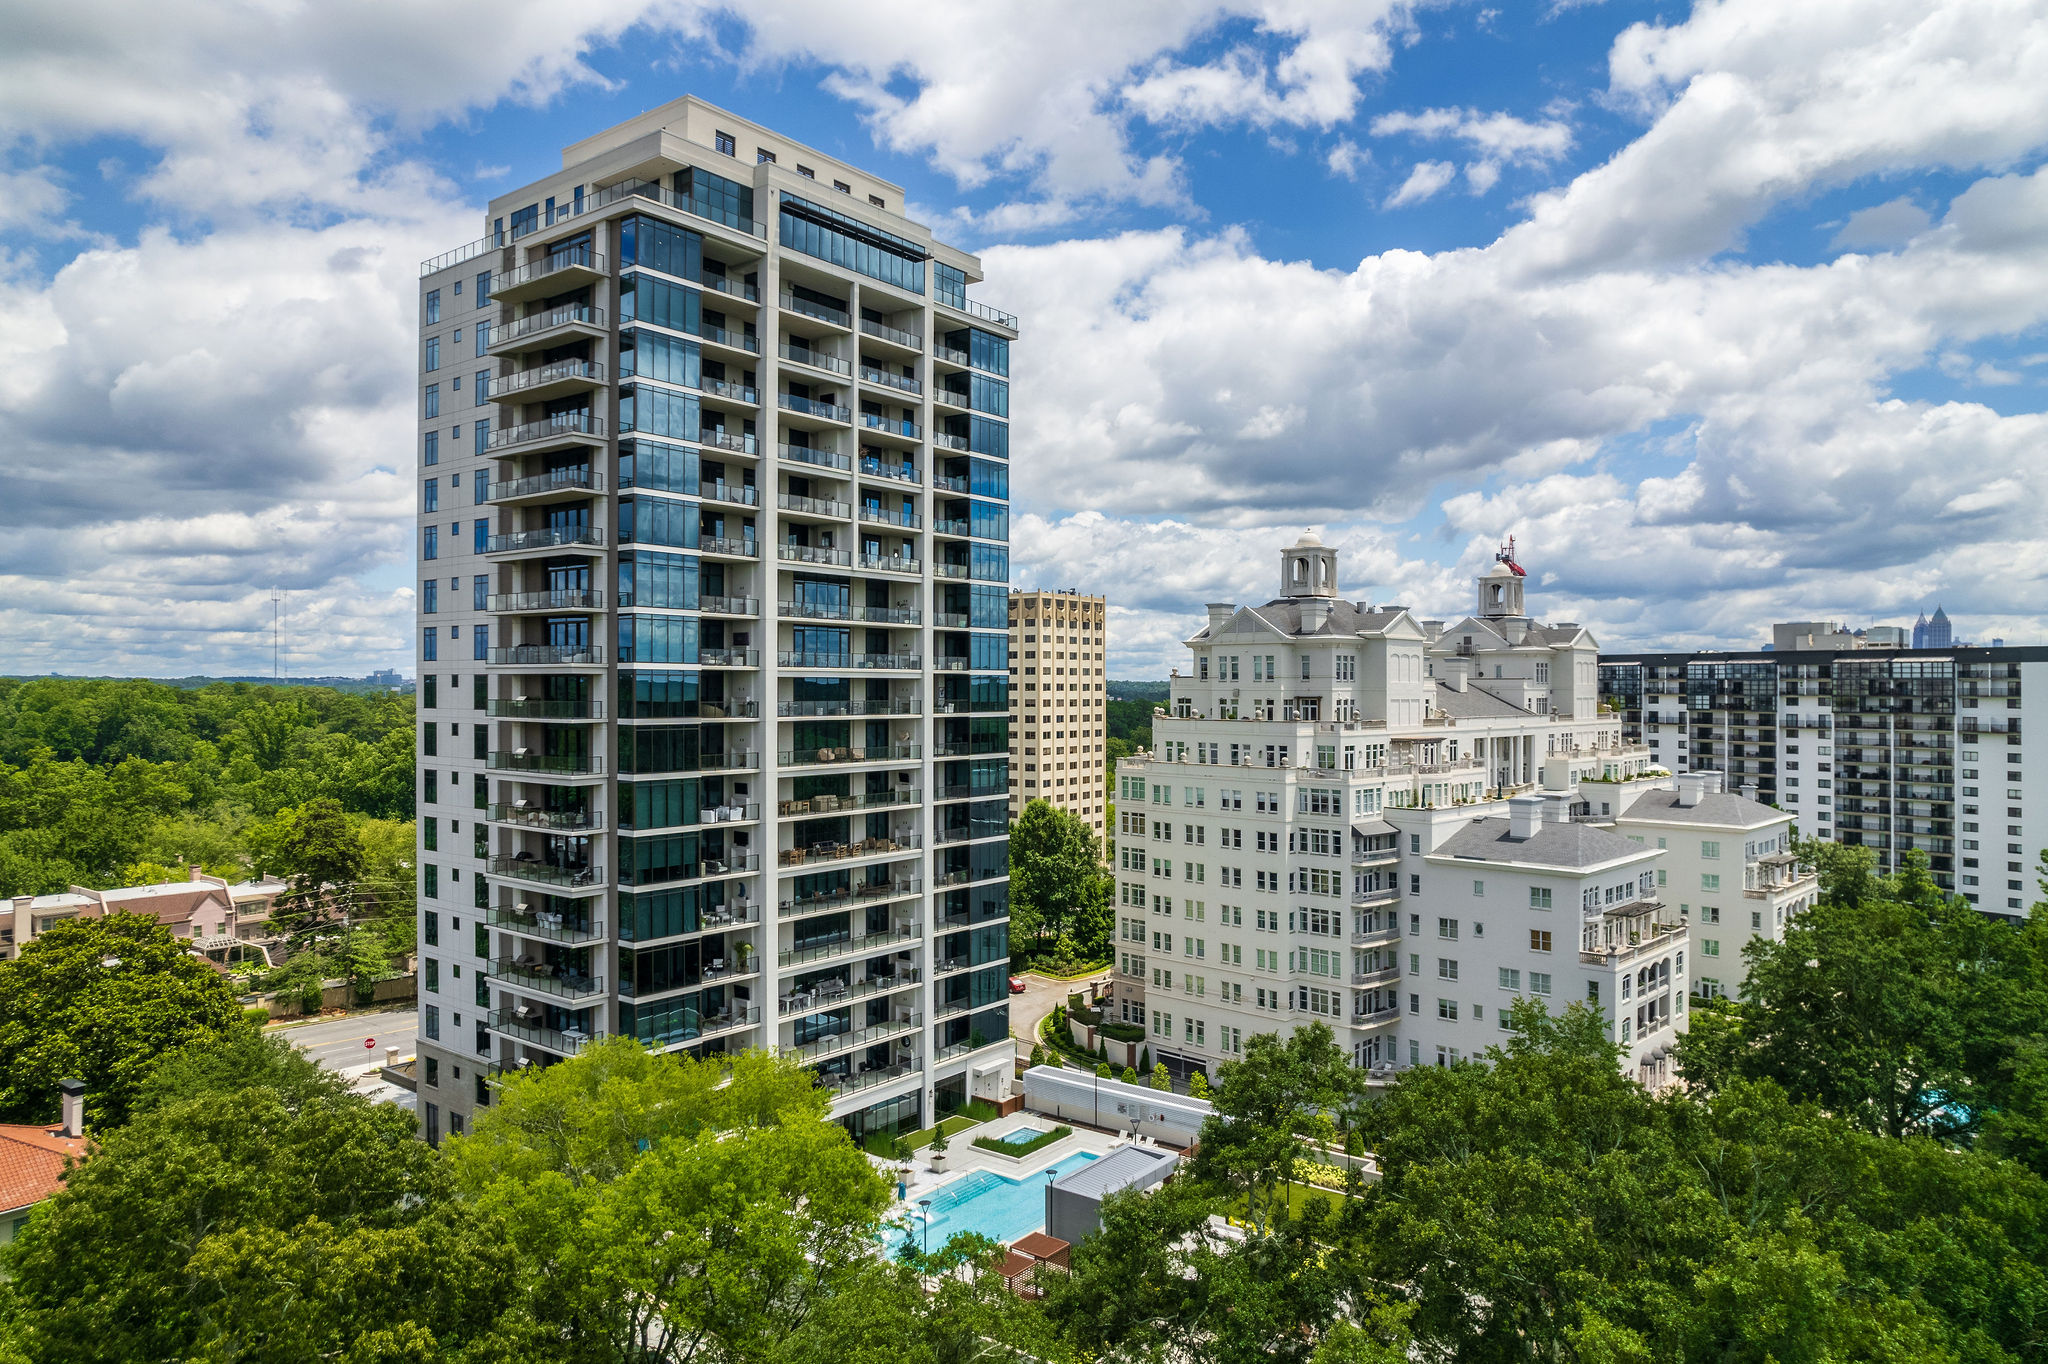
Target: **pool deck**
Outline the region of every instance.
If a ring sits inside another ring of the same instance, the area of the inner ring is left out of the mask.
[[[906,1198],[893,1204],[885,1217],[894,1218],[908,1214],[920,1198],[930,1197],[932,1192],[971,1172],[983,1169],[1009,1180],[1026,1180],[1083,1151],[1099,1157],[1130,1143],[1126,1137],[1076,1126],[1071,1136],[1038,1151],[1022,1160],[1000,1156],[973,1146],[973,1136],[1004,1133],[1026,1121],[1049,1127],[1058,1125],[1055,1121],[1032,1113],[986,1123],[950,1138],[945,1170],[935,1175],[930,1169],[928,1149],[918,1151],[909,1166],[911,1172]],[[894,1185],[899,1164],[870,1156],[870,1160]]]

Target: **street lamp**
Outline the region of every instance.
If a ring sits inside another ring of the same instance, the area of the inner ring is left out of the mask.
[[[923,1238],[923,1248],[925,1256],[929,1257],[929,1209],[932,1199],[926,1198],[918,1201],[922,1214]]]

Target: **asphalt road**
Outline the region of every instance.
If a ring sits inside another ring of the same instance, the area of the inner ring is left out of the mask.
[[[1018,1056],[1028,1058],[1039,1024],[1052,1010],[1054,1006],[1065,1002],[1069,994],[1084,989],[1092,982],[1107,980],[1111,972],[1106,969],[1095,975],[1074,980],[1056,980],[1034,974],[1025,974],[1021,977],[1027,986],[1023,993],[1010,996],[1012,1031],[1018,1042]]]
[[[278,1031],[320,1066],[353,1079],[355,1088],[369,1097],[410,1105],[414,1095],[380,1080],[376,1072],[385,1060],[387,1047],[397,1047],[400,1060],[414,1056],[419,1015],[410,1004],[397,1008],[353,1013],[347,1016],[279,1027]],[[374,1046],[365,1047],[365,1040],[374,1041]]]

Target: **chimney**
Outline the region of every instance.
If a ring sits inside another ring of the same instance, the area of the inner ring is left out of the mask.
[[[1321,629],[1329,615],[1331,603],[1326,599],[1310,599],[1301,600],[1301,632],[1305,634],[1314,633]]]
[[[193,882],[199,882],[206,879],[206,874],[202,866],[196,863],[189,866],[188,871],[188,879]]]
[[[1466,692],[1471,666],[1470,660],[1463,658],[1436,659],[1439,679],[1449,691]]]
[[[1534,836],[1542,826],[1546,801],[1544,797],[1532,794],[1525,794],[1509,798],[1508,802],[1510,827],[1508,836],[1511,841],[1524,841]]]
[[[1235,613],[1236,607],[1230,603],[1210,603],[1206,606],[1209,629],[1213,632],[1221,629]]]
[[[83,1109],[84,1105],[85,1083],[81,1080],[68,1078],[60,1080],[59,1085],[62,1103],[62,1135],[78,1139],[84,1135]]]
[[[1540,794],[1545,804],[1545,818],[1547,822],[1559,825],[1568,825],[1570,821],[1570,813],[1574,798],[1571,791],[1546,791]]]
[[[1759,802],[1759,788],[1757,783],[1753,782],[1743,783],[1740,789],[1740,793],[1743,799],[1753,803]]]
[[[1701,772],[1682,773],[1676,776],[1677,797],[1675,803],[1680,808],[1691,808],[1696,807],[1707,790],[1709,773]]]

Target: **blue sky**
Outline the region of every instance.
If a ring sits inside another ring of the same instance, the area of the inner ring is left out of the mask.
[[[1609,648],[1755,643],[1778,618],[1904,622],[1941,600],[1966,637],[2038,640],[2048,294],[2048,16],[2019,0],[1406,5],[1393,0],[986,4],[667,3],[221,6],[182,14],[100,0],[50,10],[6,0],[13,43],[0,56],[0,492],[18,512],[0,567],[14,671],[236,672],[267,666],[270,589],[287,593],[298,672],[411,665],[410,412],[417,260],[477,236],[484,199],[553,169],[562,145],[689,91],[904,184],[914,212],[986,261],[985,298],[1024,317],[1013,395],[1017,582],[1109,593],[1115,675],[1162,676],[1207,600],[1264,600],[1279,546],[1310,524],[1343,550],[1346,594],[1451,615],[1501,536],[1517,535],[1539,613],[1588,622]]]

